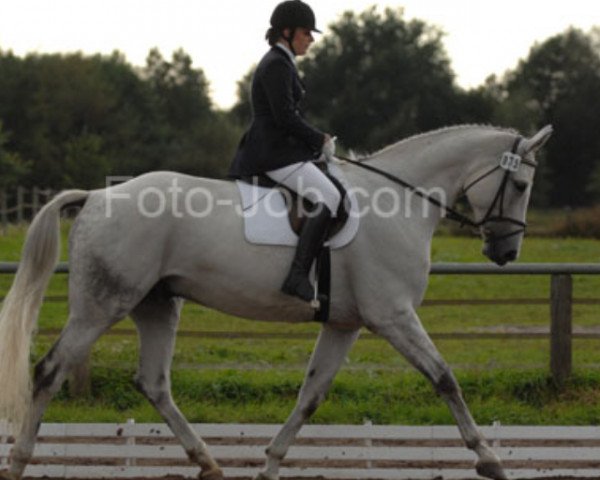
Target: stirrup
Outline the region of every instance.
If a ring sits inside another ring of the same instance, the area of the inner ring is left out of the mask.
[[[321,306],[329,301],[328,295],[323,293],[319,293],[318,288],[318,281],[313,285],[314,291],[314,296],[309,303],[311,308],[317,312],[321,310]]]
[[[323,294],[318,294],[316,298],[311,299],[309,303],[310,307],[316,312],[320,311],[322,306],[327,303],[329,299],[327,295]]]
[[[322,303],[326,302],[328,299],[326,295],[318,293],[316,284],[313,284],[301,275],[289,275],[282,287],[281,291],[286,294],[297,298],[308,303],[313,310],[320,310]],[[303,296],[299,290],[299,285],[305,281],[308,283],[310,290],[310,295],[306,290]]]

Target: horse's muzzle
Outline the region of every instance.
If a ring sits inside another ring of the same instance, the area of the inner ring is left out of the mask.
[[[518,253],[517,249],[511,249],[503,251],[498,244],[491,242],[486,241],[482,250],[482,253],[493,262],[500,266],[504,266],[506,263],[511,262],[517,259]]]

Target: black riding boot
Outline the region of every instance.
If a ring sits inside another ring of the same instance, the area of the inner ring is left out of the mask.
[[[281,289],[283,293],[298,297],[303,300],[310,301],[314,299],[314,287],[310,282],[308,277],[313,262],[319,253],[326,238],[332,218],[330,211],[324,204],[318,204],[319,213],[308,218],[303,226],[299,239],[294,259],[289,273]],[[326,299],[319,299],[322,301]]]

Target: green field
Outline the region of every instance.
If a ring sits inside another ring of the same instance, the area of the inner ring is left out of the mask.
[[[196,422],[282,422],[291,410],[319,327],[315,324],[297,325],[252,322],[230,317],[190,304],[185,307],[180,329],[184,331],[268,332],[309,334],[309,339],[281,340],[179,338],[174,359],[173,386],[176,400],[190,420]],[[477,421],[484,424],[497,420],[507,424],[600,424],[600,340],[574,340],[574,377],[564,389],[557,388],[548,377],[549,347],[547,339],[440,340],[434,342],[454,369]],[[409,367],[405,361],[382,340],[363,338],[358,341],[337,378],[329,397],[312,420],[317,423],[360,423],[367,419],[377,423],[410,424],[442,424],[453,423],[446,407],[433,393],[429,384]],[[97,343],[92,354],[92,382],[90,395],[72,399],[65,387],[48,410],[45,421],[121,421],[132,416],[139,422],[161,420],[148,404],[134,389],[131,382],[137,362],[137,340],[135,336],[106,336]],[[549,305],[509,305],[486,306],[423,306],[418,313],[430,333],[470,332],[494,332],[547,327],[549,322]],[[483,276],[433,275],[426,300],[463,299],[548,299],[550,280],[547,276]],[[596,240],[537,238],[526,238],[520,258],[522,262],[600,262],[600,242]],[[434,239],[431,257],[438,262],[484,262],[480,252],[481,242],[475,238],[439,236]],[[24,232],[23,228],[11,228],[6,236],[0,238],[0,261],[17,261]],[[47,302],[42,309],[40,328],[62,328],[68,309],[65,302]],[[600,277],[574,276],[574,295],[576,299],[600,298]],[[598,326],[598,305],[574,305],[575,327]],[[39,335],[34,340],[33,361],[39,359],[50,347],[55,338]],[[66,292],[66,275],[55,275],[48,291],[48,296],[64,296]],[[0,297],[9,289],[11,277],[0,275]],[[126,319],[117,328],[133,329],[133,324]]]

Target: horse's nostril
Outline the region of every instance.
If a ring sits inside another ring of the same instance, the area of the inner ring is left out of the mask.
[[[515,250],[511,250],[507,252],[504,257],[506,261],[514,261],[517,257],[517,251]]]

